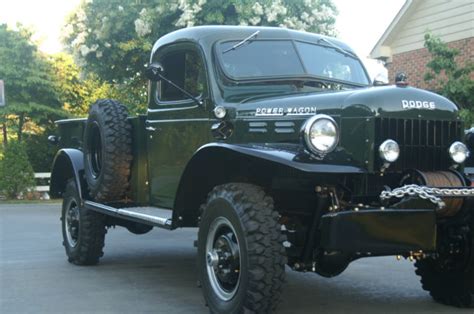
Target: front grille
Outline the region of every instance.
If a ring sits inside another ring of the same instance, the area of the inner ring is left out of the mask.
[[[380,167],[382,162],[378,154],[378,147],[385,139],[393,139],[400,145],[400,158],[390,166],[389,171],[401,171],[412,168],[424,171],[429,171],[447,169],[452,163],[448,153],[449,146],[455,141],[461,139],[463,133],[461,121],[426,120],[410,119],[382,118],[377,118],[375,122],[375,129],[376,167]]]

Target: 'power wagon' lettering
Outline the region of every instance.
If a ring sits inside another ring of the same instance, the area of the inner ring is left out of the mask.
[[[313,107],[290,107],[286,108],[278,107],[268,107],[256,108],[255,116],[272,116],[295,115],[311,115],[316,114],[316,107],[311,106]]]

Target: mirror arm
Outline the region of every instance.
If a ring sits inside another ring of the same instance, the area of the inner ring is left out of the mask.
[[[192,100],[198,104],[199,106],[203,106],[203,101],[198,99],[195,97],[190,93],[176,84],[170,80],[166,78],[166,77],[159,73],[157,73],[158,77],[167,83],[171,85],[180,91],[187,96]]]

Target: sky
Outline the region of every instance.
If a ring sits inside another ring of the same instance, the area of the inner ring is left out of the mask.
[[[339,32],[339,38],[345,42],[355,50],[366,66],[370,75],[373,78],[379,74],[386,76],[388,71],[377,61],[367,58],[373,48],[390,24],[405,2],[405,0],[332,0],[339,10],[339,14],[336,20],[336,28]]]
[[[371,76],[374,77],[380,73],[386,75],[384,67],[377,62],[366,58],[376,43],[405,2],[405,0],[333,0],[339,11],[335,28],[339,31],[339,38],[351,46],[364,62]],[[36,31],[35,39],[40,40],[40,49],[45,52],[52,53],[61,51],[61,45],[59,41],[61,27],[67,14],[79,4],[81,0],[0,0],[0,23],[7,23],[13,26],[18,22],[31,27]]]

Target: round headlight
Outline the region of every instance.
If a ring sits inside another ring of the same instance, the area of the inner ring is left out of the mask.
[[[318,154],[326,154],[334,150],[338,143],[339,137],[339,132],[338,127],[335,121],[332,117],[326,115],[320,114],[312,117],[307,120],[303,127],[303,135],[305,144],[308,149],[312,152]]]
[[[215,116],[219,119],[223,119],[226,115],[227,112],[226,111],[225,107],[221,106],[217,106],[216,108],[215,106],[214,112]]]
[[[449,149],[449,153],[451,157],[454,162],[459,164],[464,162],[469,155],[469,151],[465,144],[461,143],[463,142],[456,141],[451,145]]]
[[[379,153],[381,158],[385,161],[390,163],[395,162],[398,158],[400,153],[400,149],[398,143],[393,140],[389,139],[385,141],[379,146]]]

